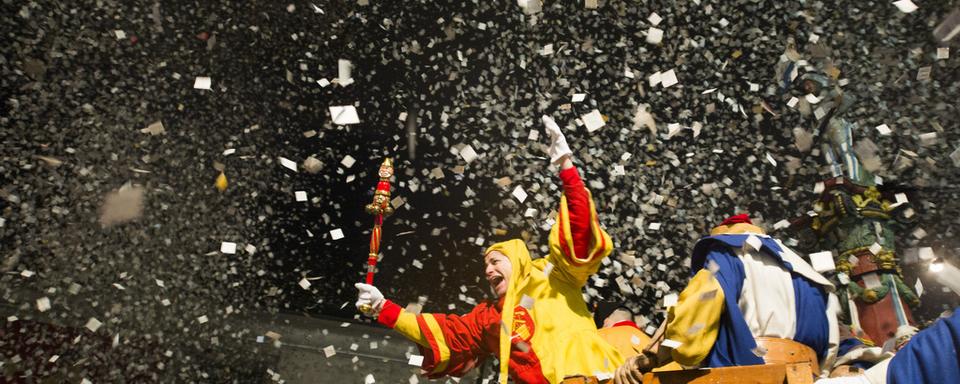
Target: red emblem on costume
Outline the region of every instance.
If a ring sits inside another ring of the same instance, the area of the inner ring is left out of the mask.
[[[535,324],[527,309],[522,306],[516,306],[514,311],[513,320],[513,328],[511,337],[512,341],[518,341],[529,342],[535,331]]]

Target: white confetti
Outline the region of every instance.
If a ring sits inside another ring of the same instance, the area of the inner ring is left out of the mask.
[[[308,280],[308,279],[304,277],[298,283],[298,284],[302,289],[307,290],[310,288],[311,284]]]
[[[357,110],[354,105],[345,105],[343,106],[330,106],[329,110],[331,118],[334,124],[339,125],[344,125],[359,124],[360,122]]]
[[[578,103],[584,101],[586,96],[586,94],[584,93],[575,93],[572,97],[571,101],[574,103]]]
[[[344,238],[344,234],[342,230],[343,229],[338,228],[330,231],[330,235],[333,240],[338,240]]]
[[[297,167],[298,167],[297,163],[291,160],[287,159],[283,157],[279,157],[280,164],[285,167],[295,172],[297,171]]]
[[[924,289],[922,282],[918,276],[914,287],[918,297],[922,296]]]
[[[341,160],[340,164],[342,165],[346,168],[350,168],[354,165],[356,161],[353,157],[349,155],[345,155],[345,157]]]
[[[595,109],[587,114],[580,116],[586,126],[588,132],[593,132],[603,127],[606,123],[604,120],[602,115],[599,110]]]
[[[669,339],[665,339],[661,342],[661,346],[673,349],[675,349],[681,346],[682,344],[681,342]]]
[[[523,203],[528,196],[521,186],[518,185],[512,192],[512,196],[516,198],[520,203]]]
[[[475,151],[471,145],[467,144],[459,151],[459,154],[463,159],[468,164],[478,158],[478,155]]]
[[[220,252],[226,254],[235,254],[236,252],[236,243],[232,242],[221,242]]]
[[[422,366],[424,360],[424,356],[418,355],[411,355],[408,361],[408,364],[413,366],[420,367]]]
[[[203,324],[209,321],[208,317],[206,315],[202,315],[197,318],[198,323]]]
[[[892,131],[887,124],[882,124],[875,127],[875,128],[879,133],[879,134],[883,136],[887,136],[891,135]]]
[[[862,276],[862,279],[866,289],[875,289],[880,288],[882,284],[879,277],[876,273],[869,273]]]
[[[352,65],[349,60],[339,59],[338,62],[338,76],[337,81],[340,86],[347,86],[355,82],[351,75]]]
[[[651,24],[655,26],[659,25],[662,20],[663,20],[661,16],[659,16],[656,12],[652,12],[648,17],[647,19]]]
[[[212,81],[210,77],[196,77],[194,85],[194,89],[197,89],[210,90]]]
[[[945,60],[949,58],[949,47],[939,47],[937,50],[937,56],[936,56],[938,60]]]
[[[86,328],[92,332],[97,332],[97,330],[103,325],[100,321],[95,318],[91,317],[91,319],[90,317],[85,325]]]
[[[892,4],[897,7],[901,12],[906,13],[911,13],[917,10],[918,6],[910,0],[898,0]]]
[[[646,42],[652,44],[659,44],[662,42],[664,35],[664,30],[654,27],[650,27],[647,31],[646,38]]]
[[[298,202],[303,202],[308,200],[308,197],[306,191],[295,191],[295,200]]]
[[[326,358],[330,358],[336,354],[336,350],[334,346],[330,345],[322,349],[324,353]]]
[[[48,311],[51,307],[51,303],[49,298],[47,297],[41,297],[36,300],[36,304],[38,311],[43,312]]]
[[[661,74],[661,84],[663,88],[667,88],[678,83],[678,79],[674,69],[672,69],[665,72]]]
[[[678,302],[678,294],[676,293],[672,293],[665,295],[663,298],[663,304],[665,308],[667,308],[675,306]]]
[[[836,269],[836,268],[832,251],[823,251],[809,254],[809,258],[812,266],[815,271],[822,273],[832,271]]]

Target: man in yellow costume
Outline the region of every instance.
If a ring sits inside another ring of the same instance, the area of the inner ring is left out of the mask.
[[[571,159],[572,153],[558,125],[548,116],[542,117],[551,141],[549,152],[552,162],[561,166],[560,177],[564,186],[558,214],[549,236],[549,255],[533,261],[523,241],[516,239],[495,244],[484,251],[485,277],[499,299],[480,303],[466,315],[409,313],[393,302],[386,300],[377,288],[366,284],[356,284],[359,291],[357,307],[368,305],[374,309],[368,315],[375,316],[380,323],[397,331],[417,344],[424,359],[422,367],[428,377],[461,376],[492,354],[501,361],[499,382],[506,383],[508,376],[518,383],[560,383],[565,377],[578,375],[608,377],[625,360],[617,350],[599,336],[581,291],[589,276],[597,272],[602,260],[612,251],[612,243],[608,234],[600,227],[592,199]]]

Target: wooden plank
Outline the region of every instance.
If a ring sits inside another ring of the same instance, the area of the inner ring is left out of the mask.
[[[688,370],[651,373],[644,375],[643,384],[734,384],[778,384],[787,383],[787,367],[782,364],[773,364],[771,365],[762,365]],[[795,384],[810,383],[809,378],[807,382],[799,381]]]
[[[810,384],[814,383],[813,376],[812,366],[808,363],[794,363],[792,364],[788,364],[786,368],[787,374],[787,384]]]

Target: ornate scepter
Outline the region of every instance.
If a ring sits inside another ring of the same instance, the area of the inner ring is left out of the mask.
[[[379,248],[381,239],[381,228],[384,218],[392,214],[394,210],[390,205],[390,180],[393,175],[392,159],[386,158],[381,165],[378,172],[379,180],[374,193],[373,202],[365,207],[366,211],[374,216],[374,226],[370,238],[368,260],[367,265],[366,284],[372,284],[379,252]],[[360,310],[367,313],[371,310],[369,305],[363,305]]]

